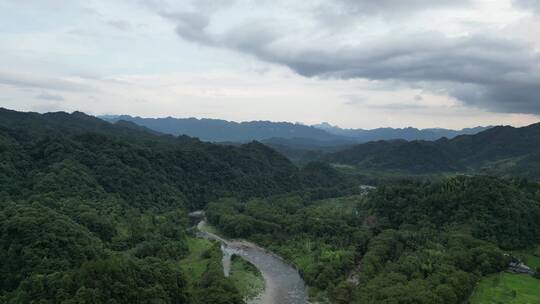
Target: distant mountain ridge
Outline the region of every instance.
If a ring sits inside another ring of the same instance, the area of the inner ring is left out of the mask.
[[[440,128],[435,128],[419,129],[411,127],[403,128],[379,128],[367,130],[365,129],[345,129],[335,126],[333,126],[326,122],[312,126],[336,135],[349,137],[361,142],[365,142],[383,140],[403,139],[408,141],[417,140],[436,140],[445,137],[450,139],[460,135],[470,135],[479,133],[493,127],[493,126],[466,128],[459,130],[455,130]]]
[[[378,170],[401,171],[413,173],[460,172],[482,172],[504,174],[515,176],[540,177],[540,122],[529,126],[518,128],[507,126],[498,126],[473,135],[461,135],[452,139],[442,138],[436,141],[426,141],[422,140],[408,141],[402,140],[378,141],[361,144],[324,156],[323,159],[328,162],[355,166],[359,169],[368,170]]]
[[[166,118],[144,118],[122,115],[118,116],[101,116],[102,119],[112,122],[116,122],[121,120],[132,122],[141,126],[163,133],[175,135],[186,135],[199,138],[200,140],[214,142],[248,142],[254,140],[260,140],[272,138],[302,138],[315,139],[323,141],[344,140],[348,138],[328,133],[329,132],[309,126],[284,122],[257,121],[245,122],[235,122],[217,119],[177,118],[168,117]]]
[[[115,116],[109,115],[99,117],[110,122],[128,121],[161,133],[176,135],[186,135],[199,138],[204,141],[217,142],[248,142],[254,140],[262,141],[269,140],[273,141],[277,139],[302,140],[302,147],[311,146],[315,147],[342,146],[378,140],[400,139],[409,140],[436,140],[442,137],[452,138],[462,134],[473,134],[484,130],[490,127],[481,127],[459,130],[435,129],[425,129],[421,130],[414,128],[397,129],[389,128],[382,128],[370,130],[356,129],[343,129],[332,126],[327,123],[311,126],[296,123],[263,121],[235,122],[217,119],[175,118],[170,117],[162,118],[146,118],[123,115]]]

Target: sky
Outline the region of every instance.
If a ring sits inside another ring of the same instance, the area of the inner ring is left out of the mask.
[[[300,122],[306,124],[326,122],[348,128],[404,127],[411,126],[422,128],[439,127],[456,129],[484,125],[526,125],[540,121],[540,0],[317,0],[303,1],[281,0],[29,0],[0,0],[0,106],[21,111],[82,111],[92,115],[125,114],[147,117],[182,117],[217,118],[238,121],[262,120]]]

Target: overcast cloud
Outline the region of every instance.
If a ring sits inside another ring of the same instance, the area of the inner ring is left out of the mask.
[[[523,125],[537,121],[540,114],[540,1],[528,0],[335,0],[331,1],[251,0],[126,0],[77,2],[61,0],[0,0],[0,105],[23,110],[63,109],[85,111],[96,114],[129,114],[145,116],[211,117],[238,120],[268,119],[316,123],[326,120],[332,123],[349,127],[407,126],[460,128],[484,124],[506,124]],[[44,106],[43,101],[55,102]]]
[[[537,12],[540,12],[540,2],[536,0],[514,0],[514,4],[518,6],[519,7],[526,9],[531,9]]]
[[[369,27],[357,32],[357,41],[350,41],[351,32],[343,33],[343,29],[328,32],[334,25],[326,23],[306,29],[279,27],[280,19],[258,20],[247,20],[234,26],[222,28],[218,31],[211,31],[212,15],[205,15],[203,11],[162,13],[163,16],[176,22],[176,33],[183,39],[209,46],[225,48],[252,55],[262,60],[287,66],[299,74],[307,77],[338,78],[342,79],[361,78],[372,80],[395,80],[408,85],[446,93],[467,104],[499,112],[540,114],[540,55],[534,44],[539,41],[523,41],[488,31],[451,36],[435,29],[422,28],[411,31],[390,31],[373,35]],[[360,19],[359,25],[370,20],[359,18],[358,14],[394,14],[405,11],[422,11],[445,7],[465,8],[473,4],[468,1],[429,1],[417,0],[408,2],[394,0],[374,1],[337,0],[335,4],[350,13],[347,18]],[[522,0],[520,5],[533,5]]]

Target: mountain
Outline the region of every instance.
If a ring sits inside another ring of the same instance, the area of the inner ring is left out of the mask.
[[[332,126],[326,122],[312,126],[333,134],[348,137],[361,142],[365,142],[383,140],[402,139],[410,141],[415,140],[436,140],[443,137],[449,138],[453,138],[460,135],[475,134],[488,129],[492,126],[486,127],[465,128],[460,130],[454,130],[438,128],[419,129],[410,127],[406,128],[378,128],[369,130],[361,129],[343,129],[336,126]]]
[[[237,122],[215,119],[177,118],[148,118],[134,117],[126,115],[114,116],[109,115],[99,117],[110,122],[128,121],[162,133],[176,135],[186,135],[199,138],[204,141],[217,142],[248,142],[254,140],[260,141],[264,140],[273,141],[277,138],[288,139],[286,147],[298,150],[297,140],[303,141],[304,146],[299,150],[305,150],[305,144],[318,147],[341,146],[378,140],[400,139],[409,140],[436,140],[442,137],[452,138],[462,134],[474,134],[490,127],[483,127],[459,130],[435,129],[425,129],[421,130],[413,128],[398,129],[382,128],[370,130],[354,129],[343,129],[332,126],[327,123],[312,126],[308,126],[296,123],[263,121]]]
[[[300,169],[279,153],[259,142],[232,146],[207,143],[191,137],[164,135],[131,122],[121,121],[113,124],[80,112],[68,113],[60,112],[43,114],[18,112],[0,108],[0,260],[10,263],[0,263],[0,303],[99,303],[243,303],[244,296],[232,281],[224,277],[219,246],[208,242],[204,249],[195,249],[193,234],[189,229],[188,211],[205,208],[207,204],[224,197],[245,200],[295,192],[314,199],[336,195],[348,182],[343,175],[325,163],[315,163]],[[187,271],[195,266],[201,269],[198,275]],[[193,263],[192,256],[197,256],[197,261]]]
[[[175,118],[170,117],[164,118],[145,118],[122,115],[120,116],[102,116],[101,118],[110,122],[127,121],[143,126],[162,133],[176,135],[186,135],[199,138],[204,141],[215,142],[248,142],[254,140],[260,140],[272,138],[285,138],[289,139],[296,138],[314,139],[320,141],[325,141],[346,140],[346,137],[331,134],[323,130],[309,126],[284,122],[256,121],[238,123],[230,121],[215,119]]]
[[[408,141],[400,140],[371,142],[354,146],[322,157],[327,162],[351,165],[361,169],[372,170],[394,170],[412,173],[459,172],[477,171],[532,177],[540,177],[540,156],[540,123],[520,128],[505,126],[494,127],[474,135],[461,135],[452,139],[442,138],[436,141]]]
[[[65,183],[67,192],[83,195],[93,193],[90,189],[99,189],[100,193],[118,195],[131,204],[140,208],[167,208],[174,207],[199,208],[214,198],[230,195],[244,197],[282,193],[302,189],[303,172],[280,154],[257,141],[237,146],[211,144],[185,136],[176,137],[157,133],[129,122],[122,121],[112,124],[80,112],[70,114],[62,112],[45,114],[25,113],[0,109],[0,155],[3,161],[0,176],[1,187],[0,198],[5,197],[13,199],[39,193],[50,192],[53,197],[56,190],[47,186],[53,181]]]
[[[455,160],[453,155],[437,142],[425,141],[417,141],[393,140],[391,141],[377,141],[355,146],[347,149],[324,156],[323,159],[335,163],[351,165],[364,169],[383,170],[393,170],[409,172],[414,174],[436,172],[462,171],[464,168]]]
[[[348,140],[331,140],[323,141],[314,139],[302,138],[272,138],[261,140],[261,142],[282,154],[294,162],[301,165],[317,159],[328,153],[339,151],[355,145],[356,142]]]

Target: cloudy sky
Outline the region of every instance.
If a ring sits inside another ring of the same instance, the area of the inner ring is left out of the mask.
[[[212,117],[238,121],[255,120],[289,121],[310,124],[326,121],[343,127],[370,128],[385,126],[447,127],[452,128],[499,124],[524,125],[540,121],[540,0],[328,0],[324,1],[262,0],[93,0],[83,1],[61,0],[0,0],[0,106],[18,110],[42,112],[79,110],[92,114],[128,114],[149,117]]]

